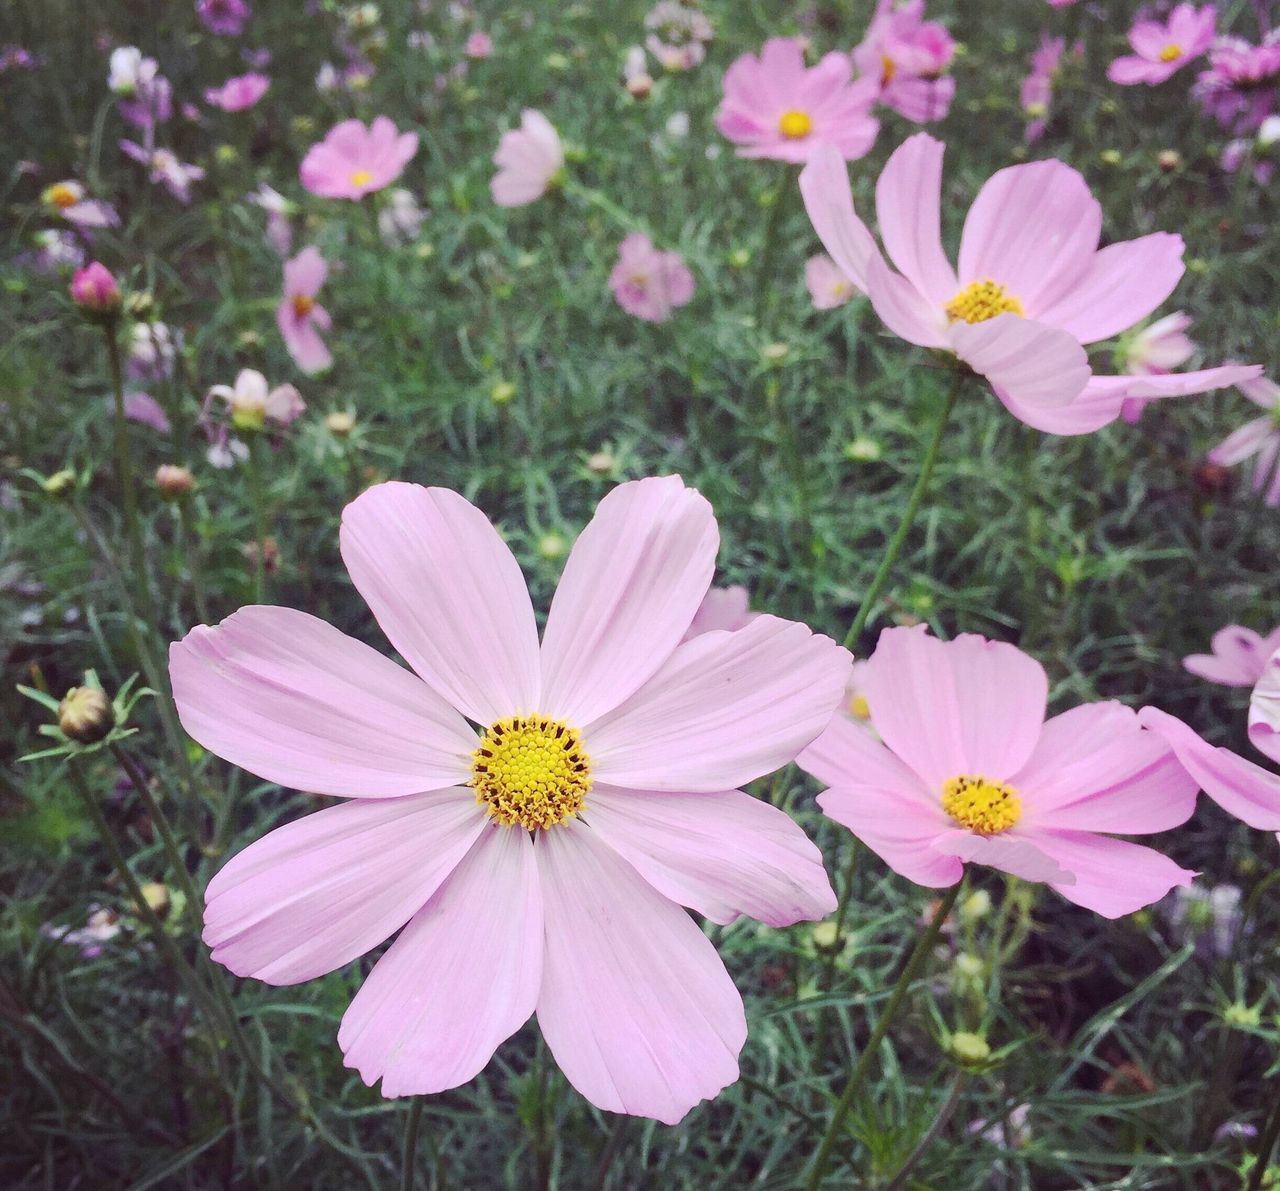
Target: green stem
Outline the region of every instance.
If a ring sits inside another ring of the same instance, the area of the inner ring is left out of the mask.
[[[961,889],[961,882],[957,882],[943,896],[928,926],[918,939],[893,989],[889,1000],[857,1062],[835,1107],[828,1127],[813,1161],[805,1186],[806,1191],[816,1191],[820,1187],[835,1146],[842,1135],[848,1115],[869,1071],[872,1062],[898,1010],[908,993],[918,970],[933,947]]]
[[[836,929],[835,940],[820,972],[817,984],[818,994],[831,988],[836,962],[842,950],[842,935],[851,899],[853,883],[860,852],[860,844],[856,837],[850,836],[850,852],[839,897],[835,921]],[[814,1068],[820,1070],[824,1059],[829,1033],[829,1015],[824,1015],[820,1018],[814,1052]]]
[[[200,556],[201,546],[192,515],[191,500],[189,495],[178,500],[178,510],[187,561],[188,573],[197,615],[202,623],[208,624],[210,620],[207,601],[204,590],[202,569]]]
[[[1251,1173],[1247,1191],[1259,1191],[1263,1187],[1272,1152],[1280,1135],[1280,1088],[1278,1088],[1276,1099],[1269,1119],[1262,1132],[1256,1153],[1256,1163]]]
[[[250,492],[254,515],[255,553],[253,598],[256,604],[264,603],[265,593],[266,543],[266,512],[262,488],[261,465],[261,433],[255,433],[250,437],[248,467]]]
[[[405,1125],[402,1155],[401,1184],[402,1191],[411,1191],[415,1185],[415,1157],[422,1114],[425,1101],[422,1096],[415,1096],[411,1098]]]
[[[789,166],[784,166],[785,173],[783,183],[774,199],[767,219],[759,269],[756,275],[755,299],[754,310],[757,326],[763,333],[765,320],[770,298],[776,289],[773,285],[773,271],[786,211],[790,209],[793,192],[799,193]]]
[[[906,1185],[907,1178],[942,1131],[955,1111],[967,1074],[962,1071],[955,1074],[947,1094],[934,1119],[897,1172],[884,1187],[884,1191],[898,1191]]]

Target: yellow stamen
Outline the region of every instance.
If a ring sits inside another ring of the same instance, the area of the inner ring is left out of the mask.
[[[976,775],[962,775],[944,782],[942,805],[947,814],[959,825],[982,835],[994,835],[1008,830],[1020,820],[1022,812],[1020,798],[1011,786]]]
[[[1021,316],[1025,313],[1022,303],[1015,297],[1007,293],[1005,287],[988,278],[987,280],[971,282],[954,296],[944,309],[951,322],[962,321],[973,324],[987,321],[1005,312]]]
[[[578,814],[591,787],[590,762],[584,750],[579,731],[561,722],[535,715],[508,717],[489,726],[473,756],[471,783],[486,814],[504,827],[518,824],[528,830],[551,828]]]
[[[896,64],[893,59],[887,56],[882,56],[882,86],[886,86],[892,81],[896,74],[897,69]]]
[[[79,200],[79,196],[73,188],[64,183],[57,183],[47,188],[43,197],[48,204],[64,210],[76,204]]]
[[[870,719],[870,708],[867,698],[860,693],[853,696],[849,703],[849,710],[851,715],[856,719],[860,721],[866,721]]]
[[[778,126],[781,133],[786,139],[802,139],[809,135],[813,128],[812,120],[808,113],[798,110],[788,110],[780,117]]]
[[[292,302],[294,313],[298,318],[304,318],[308,316],[314,307],[315,303],[313,298],[304,294],[298,294],[293,297]]]
[[[372,175],[369,171],[361,169],[353,173],[350,180],[352,185],[356,187],[363,187],[369,184],[372,180]]]
[[[1176,43],[1170,43],[1163,48],[1159,54],[1159,61],[1166,63],[1171,62],[1176,60],[1183,55],[1183,49]]]

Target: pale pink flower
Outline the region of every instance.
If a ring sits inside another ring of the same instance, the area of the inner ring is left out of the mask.
[[[524,109],[520,127],[503,133],[492,160],[499,170],[490,181],[491,196],[498,206],[515,207],[533,203],[558,181],[564,166],[564,153],[558,133],[543,114],[533,109]]]
[[[119,914],[114,910],[90,904],[85,926],[77,928],[68,928],[45,922],[39,930],[43,936],[79,949],[85,959],[95,958],[102,953],[104,944],[115,938],[123,928]]]
[[[740,157],[769,158],[796,163],[807,161],[818,146],[831,146],[846,161],[862,157],[872,148],[880,125],[870,114],[880,89],[878,79],[864,78],[852,82],[852,65],[847,54],[830,53],[812,68],[805,67],[803,43],[797,38],[773,38],[766,42],[760,55],[744,54],[727,69],[723,82],[723,98],[716,115],[717,129],[738,147]]]
[[[1023,137],[1027,143],[1034,143],[1043,135],[1049,116],[1055,82],[1066,47],[1066,39],[1062,37],[1051,37],[1046,33],[1042,33],[1039,48],[1032,54],[1030,71],[1021,84],[1019,98],[1020,105],[1029,120]]]
[[[133,325],[128,345],[127,372],[132,379],[153,381],[167,379],[173,374],[175,362],[183,346],[183,335],[181,330],[172,329],[166,324],[159,322],[138,322]]]
[[[939,229],[943,143],[919,132],[894,151],[877,181],[876,201],[881,239],[898,273],[888,267],[869,229],[855,214],[847,170],[837,150],[819,145],[799,179],[808,214],[825,248],[893,333],[916,345],[951,352],[990,383],[1001,402],[1019,419],[1043,431],[1060,434],[1085,434],[1117,419],[1124,398],[1178,396],[1239,383],[1260,374],[1259,367],[1234,366],[1162,376],[1093,376],[1084,345],[1112,338],[1149,315],[1169,295],[1183,274],[1181,236],[1160,232],[1098,250],[1102,211],[1079,172],[1053,159],[1000,169],[984,184],[966,216],[956,269],[944,253]]]
[[[760,614],[749,609],[749,592],[742,586],[724,587],[711,587],[702,600],[685,635],[685,641],[712,631],[735,632],[753,622]]]
[[[1193,92],[1200,100],[1204,109],[1222,125],[1239,133],[1249,133],[1258,129],[1275,108],[1277,84],[1280,80],[1280,29],[1273,29],[1257,47],[1238,37],[1223,37],[1215,41],[1210,51],[1208,68],[1198,76]]]
[[[281,257],[287,256],[291,250],[293,235],[290,217],[295,211],[294,204],[264,182],[260,184],[256,191],[247,196],[247,201],[263,210],[267,217],[265,241]]]
[[[242,0],[197,0],[196,8],[199,18],[208,29],[216,34],[230,36],[238,36],[253,13],[250,6]]]
[[[463,51],[466,57],[477,60],[486,59],[492,54],[493,44],[490,35],[486,32],[477,30],[471,33],[466,40]]]
[[[251,72],[246,74],[230,78],[219,88],[206,90],[204,94],[205,102],[228,112],[235,112],[247,109],[258,103],[270,87],[270,79],[261,73]]]
[[[120,148],[132,159],[149,167],[151,181],[161,185],[180,203],[187,205],[191,202],[191,185],[205,178],[205,170],[201,167],[180,161],[170,149],[162,148],[149,150],[127,139],[122,139],[119,143]]]
[[[805,284],[815,308],[819,310],[833,309],[844,304],[856,293],[855,287],[828,255],[821,253],[810,256],[805,265]]]
[[[852,52],[852,61],[860,76],[878,81],[878,100],[913,122],[924,123],[945,118],[954,96],[956,81],[945,73],[955,56],[955,43],[941,23],[924,20],[924,0],[910,0],[899,6],[892,0],[878,0],[877,8],[863,40]]]
[[[319,332],[331,329],[331,319],[326,309],[314,300],[327,278],[328,264],[315,246],[309,246],[284,264],[283,299],[277,309],[277,324],[290,355],[304,373],[313,374],[328,368],[332,362],[332,356]]]
[[[1188,361],[1196,352],[1196,345],[1186,333],[1192,322],[1191,317],[1179,311],[1159,319],[1122,341],[1118,354],[1126,374],[1143,376],[1168,374]],[[1128,423],[1135,424],[1151,399],[1129,398],[1122,404],[1122,418]]]
[[[650,31],[646,39],[646,47],[666,71],[675,72],[691,70],[705,60],[706,44],[713,38],[713,29],[707,17],[695,7],[685,5],[675,0],[661,0],[644,18],[645,27]]]
[[[170,673],[183,726],[209,750],[271,782],[345,800],[273,831],[227,863],[208,885],[204,937],[216,960],[238,975],[288,986],[345,966],[405,927],[357,992],[337,1035],[346,1063],[389,1097],[440,1092],[471,1080],[532,1013],[567,1080],[597,1107],[673,1122],[735,1080],[746,1027],[741,999],[710,941],[681,906],[724,924],[744,913],[774,926],[825,916],[836,904],[818,851],[784,813],[736,788],[785,764],[826,725],[848,676],[848,653],[801,625],[764,615],[736,633],[711,633],[680,643],[712,579],[719,534],[708,502],[671,475],[623,484],[606,496],[570,554],[541,638],[518,562],[484,514],[452,490],[386,482],[367,491],[343,511],[340,548],[352,580],[411,672],[311,615],[281,607],[245,607],[215,628],[200,626],[170,649]]]
[[[368,194],[382,189],[400,177],[407,163],[417,152],[419,141],[415,132],[398,133],[395,125],[387,116],[377,116],[368,127],[356,119],[340,122],[319,142],[310,147],[300,166],[300,180],[307,190],[322,197],[358,200]]]
[[[1181,3],[1172,10],[1166,22],[1142,18],[1135,21],[1128,35],[1134,54],[1115,59],[1108,68],[1108,77],[1111,82],[1122,85],[1156,85],[1164,82],[1177,71],[1206,52],[1214,40],[1217,10],[1211,4],[1199,9],[1188,3]]]
[[[1280,647],[1280,626],[1264,637],[1253,629],[1233,624],[1218,630],[1211,639],[1211,653],[1185,656],[1183,666],[1189,672],[1208,681],[1232,687],[1254,686],[1262,676],[1268,660]]]
[[[619,258],[609,276],[609,285],[617,302],[626,312],[646,321],[665,322],[675,309],[688,303],[693,296],[695,285],[693,276],[677,252],[658,250],[647,236],[634,231],[624,238],[619,249]]]
[[[118,110],[126,121],[146,130],[154,129],[155,125],[168,121],[172,115],[172,91],[169,81],[160,74],[158,62],[153,58],[144,56],[137,47],[119,47],[111,54],[107,87],[119,98]]]
[[[1253,403],[1263,408],[1266,412],[1235,430],[1208,453],[1209,462],[1229,468],[1250,458],[1255,458],[1251,489],[1256,493],[1264,494],[1264,503],[1269,507],[1280,507],[1280,469],[1276,466],[1280,455],[1280,386],[1266,377],[1259,377],[1238,384],[1240,391]]]
[[[1148,834],[1181,825],[1194,812],[1195,788],[1165,743],[1140,730],[1136,713],[1115,701],[1084,705],[1046,720],[1047,677],[1040,664],[1014,647],[967,634],[944,644],[917,627],[884,629],[864,675],[871,724],[880,740],[840,715],[798,759],[799,765],[829,787],[818,799],[824,813],[850,829],[898,873],[923,886],[951,886],[961,878],[965,862],[985,864],[1030,881],[1045,882],[1070,901],[1111,918],[1133,912],[1162,898],[1172,887],[1189,885],[1194,875],[1157,851],[1103,833]]]
[[[297,389],[290,383],[270,389],[263,373],[253,369],[243,369],[238,373],[234,386],[218,385],[210,389],[209,396],[219,398],[225,402],[232,425],[241,432],[261,430],[267,422],[279,427],[287,427],[305,412],[305,403]]]
[[[66,180],[47,186],[40,196],[46,210],[79,227],[88,229],[118,226],[120,221],[115,208],[108,203],[88,198],[85,188],[75,180]]]
[[[124,416],[129,420],[148,427],[162,434],[170,434],[171,426],[168,416],[160,405],[150,394],[139,391],[124,394]]]

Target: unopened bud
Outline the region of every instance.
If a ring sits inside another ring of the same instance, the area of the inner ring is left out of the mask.
[[[150,882],[141,886],[140,890],[145,904],[160,917],[165,917],[170,907],[170,895],[166,886],[159,882]]]
[[[97,687],[86,686],[70,689],[59,705],[58,718],[59,727],[65,736],[81,744],[92,744],[104,739],[111,731],[115,724],[115,713],[111,702],[103,691]]]
[[[596,475],[608,475],[614,470],[617,461],[609,451],[598,451],[589,456],[586,462],[588,469]]]
[[[503,380],[495,383],[490,390],[490,399],[496,404],[504,404],[508,402],[516,395],[517,389],[514,383]]]
[[[155,302],[154,295],[149,291],[141,290],[139,291],[131,291],[125,302],[125,310],[132,317],[143,322],[150,322],[155,312]]]
[[[1182,163],[1182,159],[1181,155],[1177,150],[1171,149],[1165,149],[1158,154],[1157,161],[1160,169],[1165,172],[1171,172],[1177,169]]]
[[[162,499],[169,501],[177,501],[189,494],[194,486],[194,477],[190,470],[184,466],[172,464],[161,464],[155,472],[154,483]]]
[[[981,920],[992,910],[992,900],[990,895],[986,890],[980,889],[972,893],[962,901],[959,907],[959,917],[966,922],[975,922]]]
[[[949,1049],[953,1057],[964,1065],[980,1065],[990,1057],[991,1049],[988,1043],[980,1035],[969,1032],[960,1032],[950,1036]]]
[[[63,469],[45,478],[40,485],[47,495],[57,498],[67,495],[74,490],[76,479],[75,473],[69,469]]]
[[[70,294],[74,302],[87,314],[100,318],[118,314],[122,304],[122,296],[116,280],[109,270],[99,262],[95,261],[76,271],[70,285]]]
[[[641,73],[626,80],[626,89],[633,98],[639,100],[647,99],[652,92],[653,80],[649,74]]]
[[[347,438],[354,428],[356,420],[354,413],[347,411],[333,411],[326,416],[324,423],[327,430],[337,438]]]
[[[537,544],[537,550],[540,556],[549,561],[554,561],[564,556],[568,548],[568,543],[564,536],[554,531],[541,535]]]
[[[835,950],[841,941],[841,933],[835,921],[823,921],[812,927],[811,936],[815,948],[821,952],[828,953]]]

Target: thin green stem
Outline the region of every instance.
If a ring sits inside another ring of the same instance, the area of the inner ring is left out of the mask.
[[[853,883],[860,852],[860,842],[850,835],[850,853],[840,891],[835,920],[835,941],[826,957],[817,982],[817,992],[822,993],[831,987],[836,964],[842,948],[842,935],[851,899]],[[814,1068],[820,1070],[823,1063],[829,1035],[829,1015],[824,1015],[820,1018],[814,1052]]]
[[[1280,1087],[1276,1088],[1277,1093],[1269,1119],[1262,1132],[1256,1152],[1256,1163],[1250,1175],[1247,1191],[1260,1191],[1264,1184],[1272,1153],[1280,1136]]]
[[[906,1185],[907,1178],[948,1123],[956,1108],[967,1074],[962,1071],[956,1074],[952,1081],[947,1094],[934,1119],[896,1173],[884,1187],[884,1191],[898,1191]]]
[[[813,1161],[805,1186],[806,1191],[817,1191],[821,1184],[836,1144],[843,1134],[848,1115],[870,1069],[871,1064],[880,1047],[899,1008],[909,992],[917,972],[933,947],[961,889],[961,882],[957,882],[943,896],[928,926],[918,939],[893,989],[889,1000],[857,1062],[833,1111],[829,1125]]]
[[[263,603],[265,596],[266,549],[266,512],[262,485],[261,466],[262,436],[257,432],[250,437],[248,471],[251,502],[253,507],[255,544],[253,597],[255,603]]]
[[[771,206],[766,224],[759,269],[756,275],[754,310],[757,326],[763,331],[770,298],[775,291],[773,283],[773,271],[785,216],[791,205],[793,193],[799,193],[789,166],[783,166],[785,172],[783,182]]]
[[[189,579],[193,598],[200,622],[208,624],[210,619],[207,600],[204,590],[201,556],[201,544],[196,530],[192,512],[191,498],[187,496],[178,500],[178,514],[186,556]]]
[[[412,1191],[416,1183],[415,1172],[415,1160],[417,1144],[424,1104],[424,1098],[420,1096],[411,1097],[405,1124],[402,1155],[401,1180],[400,1184],[402,1191]]]

